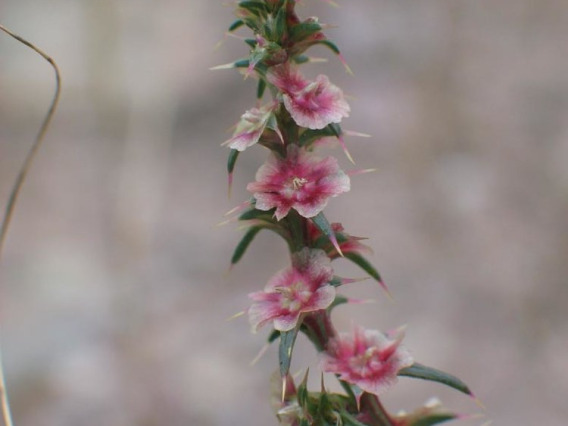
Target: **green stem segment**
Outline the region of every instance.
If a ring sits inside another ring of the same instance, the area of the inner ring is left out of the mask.
[[[361,397],[361,406],[360,411],[368,417],[368,421],[370,425],[377,426],[394,426],[394,424],[387,413],[387,412],[382,405],[379,399],[376,395],[367,393],[365,392]]]

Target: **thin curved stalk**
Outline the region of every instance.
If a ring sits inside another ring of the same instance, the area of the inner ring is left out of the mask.
[[[59,101],[61,89],[61,78],[59,69],[55,61],[49,56],[31,43],[9,30],[0,24],[0,29],[4,32],[40,55],[51,65],[55,73],[55,92],[48,111],[33,144],[28,153],[20,169],[17,177],[12,187],[0,228],[0,258],[1,258],[7,233],[14,211],[19,194],[35,157],[42,144],[45,135],[53,117]],[[0,402],[5,426],[13,426],[13,422],[8,397],[2,360],[0,350]]]

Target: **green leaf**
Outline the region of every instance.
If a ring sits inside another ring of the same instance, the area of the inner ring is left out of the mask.
[[[298,385],[297,392],[297,397],[298,403],[302,408],[306,408],[308,400],[309,394],[307,387],[307,383],[309,371],[309,369],[307,369],[303,379],[301,383]]]
[[[315,141],[324,137],[328,137],[337,136],[337,128],[332,127],[332,125],[328,125],[322,129],[315,130],[307,129],[300,135],[299,140],[299,146],[308,146]]]
[[[243,41],[252,49],[254,49],[257,45],[258,43],[256,39],[252,38],[248,38]]]
[[[465,383],[458,378],[450,374],[434,368],[428,367],[418,363],[415,363],[411,366],[403,369],[398,372],[398,376],[403,376],[421,379],[441,383],[453,388],[468,395],[473,396],[472,392]]]
[[[256,209],[252,209],[244,212],[239,216],[239,220],[247,220],[260,219],[268,221],[273,222],[272,217],[273,219],[273,210],[265,211],[260,210]]]
[[[244,22],[240,19],[238,19],[231,24],[228,29],[228,32],[232,32],[244,25]]]
[[[342,130],[340,125],[336,123],[331,123],[326,127],[329,127],[330,130],[333,134],[335,136],[338,138],[342,135]]]
[[[268,339],[267,338],[269,344],[273,343],[280,335],[280,331],[274,329],[269,336]]]
[[[322,417],[329,416],[329,415],[333,408],[330,401],[328,394],[324,392],[323,391],[320,395],[318,406],[318,414]]]
[[[249,65],[253,65],[253,69],[262,61],[268,56],[268,52],[267,52],[266,48],[261,48],[257,47],[252,50],[249,59]]]
[[[323,234],[327,236],[339,254],[342,255],[342,253],[340,249],[336,239],[335,234],[330,224],[322,212],[312,218],[311,219],[314,224]]]
[[[329,312],[334,308],[337,306],[348,303],[348,298],[345,297],[341,295],[336,295],[335,299],[334,300],[331,305],[327,308],[328,313]]]
[[[238,7],[242,8],[248,11],[258,17],[265,16],[267,12],[266,5],[264,2],[250,1],[243,1],[239,2]]]
[[[317,21],[309,20],[298,24],[289,29],[290,39],[294,42],[299,42],[316,33],[322,30],[321,25]]]
[[[228,174],[230,175],[232,174],[238,157],[240,153],[241,152],[235,149],[231,149],[231,150],[228,157],[227,168]]]
[[[318,40],[315,44],[322,44],[327,47],[331,50],[336,54],[339,55],[340,53],[340,51],[338,47],[332,42],[328,40]]]
[[[287,29],[286,22],[286,7],[280,7],[274,19],[274,31],[275,41],[281,41]]]
[[[346,411],[341,411],[341,413],[340,414],[345,426],[368,426],[363,423],[360,422],[353,416]]]
[[[237,68],[248,68],[249,64],[249,60],[247,59],[241,59],[243,60],[239,60],[234,63],[234,67]]]
[[[254,226],[249,228],[235,249],[235,250],[231,259],[231,264],[233,265],[239,262],[242,257],[250,244],[255,237],[262,228],[261,226]]]
[[[335,287],[337,287],[341,286],[342,282],[343,282],[342,278],[338,277],[339,276],[334,276],[329,282],[329,284]]]
[[[382,285],[384,285],[380,275],[371,263],[366,260],[363,256],[358,253],[354,252],[345,253],[344,257],[348,259],[360,267],[372,277]]]
[[[297,64],[301,64],[306,63],[310,61],[310,59],[308,56],[304,55],[299,55],[292,58],[292,60]]]
[[[455,414],[447,413],[440,413],[438,414],[434,414],[421,418],[416,421],[411,423],[410,426],[430,426],[438,424],[458,418]]]
[[[280,333],[279,358],[279,362],[281,377],[285,377],[289,372],[292,356],[292,352],[295,341],[298,334],[299,325],[294,328],[294,329]]]
[[[257,89],[257,99],[261,99],[263,97],[266,87],[266,81],[262,78],[260,78],[258,82]]]

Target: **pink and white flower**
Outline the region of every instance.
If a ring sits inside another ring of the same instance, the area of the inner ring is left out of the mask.
[[[300,73],[296,67],[292,67],[287,63],[270,68],[270,72],[267,76],[268,81],[275,86],[282,92],[289,95],[302,91],[305,87],[309,85],[310,81],[304,78]]]
[[[322,250],[305,248],[293,256],[293,265],[280,271],[271,278],[263,291],[251,293],[249,297],[254,301],[248,312],[249,320],[255,332],[267,322],[272,321],[275,329],[282,331],[288,331],[296,327],[301,314],[327,308],[333,301],[335,297],[335,288],[329,284],[333,276],[330,260]]]
[[[413,364],[413,359],[409,352],[401,345],[404,334],[400,331],[394,336],[374,330],[368,330],[361,327],[355,327],[352,334],[340,333],[338,337],[331,340],[326,351],[322,356],[321,367],[324,372],[330,372],[339,375],[340,379],[357,386],[364,391],[377,395],[381,394],[397,382],[397,375],[400,370]]]
[[[345,117],[349,116],[350,108],[343,95],[341,89],[331,83],[327,76],[319,74],[313,82],[303,78],[298,71],[286,65],[274,67],[268,77],[269,81],[282,91],[282,98],[284,105],[294,120],[299,126],[311,129],[321,129],[332,123],[338,123]]]
[[[277,105],[277,103],[271,103],[259,108],[253,108],[247,111],[241,116],[240,120],[235,129],[233,136],[222,144],[238,151],[242,151],[258,142],[268,123],[273,114],[273,112]]]
[[[350,190],[350,179],[339,167],[336,159],[332,157],[322,159],[307,151],[294,145],[289,145],[286,158],[282,158],[272,154],[264,165],[260,167],[256,174],[256,182],[252,182],[247,185],[247,190],[251,191],[256,201],[256,208],[265,211],[276,208],[275,217],[279,220],[286,216],[292,207],[302,216],[308,218],[314,217],[324,209],[330,197],[334,197]]]

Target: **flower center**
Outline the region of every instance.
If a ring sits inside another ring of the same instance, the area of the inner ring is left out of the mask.
[[[293,283],[290,287],[286,288],[280,288],[279,290],[284,297],[281,301],[282,308],[287,309],[292,312],[296,312],[300,310],[304,304],[308,302],[312,294],[307,287],[304,282],[300,280]]]
[[[300,189],[303,185],[307,183],[308,181],[307,179],[298,177],[294,177],[293,179],[292,177],[291,183],[294,190],[296,190]]]
[[[356,371],[363,377],[365,377],[373,372],[373,357],[374,359],[377,352],[375,347],[371,347],[366,349],[364,353],[354,356],[349,362],[350,366]]]

